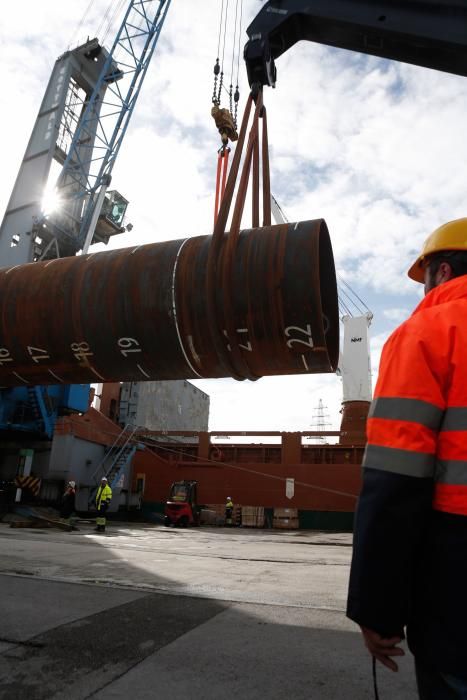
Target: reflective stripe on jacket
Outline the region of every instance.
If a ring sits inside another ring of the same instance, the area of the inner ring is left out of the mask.
[[[406,626],[410,649],[419,660],[444,672],[467,678],[467,640],[465,633],[467,624],[467,415],[467,275],[442,284],[430,292],[407,321],[395,331],[383,349],[378,380],[367,426],[368,441],[363,464],[363,483],[355,516],[354,543],[346,614],[354,621],[387,637],[403,635]]]
[[[422,478],[431,477],[435,482],[433,509],[467,516],[467,276],[462,276],[440,286],[427,295],[409,319],[396,330],[385,345],[381,360],[381,367],[367,426],[367,446],[362,466]]]
[[[101,484],[99,487],[96,496],[96,506],[98,510],[103,502],[110,504],[112,497],[112,490],[107,483],[103,488]]]

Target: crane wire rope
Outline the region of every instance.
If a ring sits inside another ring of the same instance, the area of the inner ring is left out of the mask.
[[[353,314],[342,299],[343,298],[339,297],[338,302],[339,310],[341,314],[341,316],[346,315],[352,317]],[[345,313],[342,312],[344,311]]]
[[[111,12],[112,7],[113,3],[112,0],[111,0],[107,7],[107,8],[98,27],[96,34],[98,36],[103,32]]]
[[[355,315],[348,309],[353,306],[356,310],[359,315],[364,315],[364,311],[360,308],[349,294],[341,285],[343,281],[338,275],[339,285],[339,293],[340,301],[344,304],[343,298],[347,299],[346,300],[346,304],[348,304],[347,309],[349,311],[349,315]]]
[[[229,104],[230,112],[233,118],[235,128],[237,128],[237,114],[239,98],[240,97],[238,81],[239,75],[239,68],[237,67],[237,76],[235,93],[233,93],[234,69],[235,60],[237,57],[237,66],[239,65],[240,36],[241,34],[242,0],[236,0],[234,27],[234,34],[232,44],[232,50],[231,67],[229,93]],[[241,6],[240,23],[238,20],[239,1]],[[238,47],[237,44],[237,33],[238,35]]]
[[[222,31],[222,27],[224,8],[224,0],[221,0],[221,15],[219,23],[218,45],[217,48],[217,59],[215,60],[219,61],[220,51],[221,37]]]
[[[243,0],[236,0],[234,15],[234,30],[231,51],[230,85],[228,90],[224,82],[225,75],[224,64],[227,48],[227,27],[229,23],[229,3],[222,0],[219,24],[217,55],[214,67],[214,77],[211,115],[214,119],[218,130],[221,136],[222,145],[218,150],[214,210],[214,225],[219,213],[220,204],[225,192],[231,150],[229,146],[229,140],[234,141],[238,140],[237,125],[238,106],[240,97],[239,84],[239,52],[242,20],[243,14]],[[229,108],[221,108],[223,90],[228,97]],[[234,76],[236,59],[238,64],[236,86],[234,91]]]
[[[227,22],[229,10],[229,0],[225,0],[226,3],[225,8],[225,16],[223,21],[221,14],[220,28],[222,31],[222,22],[223,24],[223,30],[222,53],[222,59],[220,65],[220,70],[218,90],[216,103],[219,107],[221,99],[221,92],[223,87],[224,75],[224,63],[226,42],[227,26]],[[222,10],[224,7],[224,0],[223,0],[222,5]]]
[[[94,0],[90,0],[80,20],[77,24],[70,37],[68,45],[68,49],[70,49],[75,39],[86,19],[94,3]]]
[[[351,286],[342,278],[340,278],[340,282],[342,282],[358,300],[362,305],[367,312],[371,314],[371,311],[364,301],[363,301]],[[356,303],[355,306],[357,306]]]
[[[119,0],[110,18],[109,19],[107,28],[102,38],[102,43],[104,43],[108,36],[111,30],[114,26],[116,19],[123,9],[123,7],[127,0]]]
[[[232,44],[231,68],[230,73],[230,87],[232,88],[233,75],[234,71],[234,66],[236,49],[237,41],[237,26],[238,10],[238,6],[239,0],[236,0],[235,11],[234,28],[234,32]]]
[[[239,27],[238,36],[237,59],[237,70],[236,83],[238,89],[239,77],[240,56],[241,52],[241,34],[243,19],[243,0],[240,0],[240,14]]]

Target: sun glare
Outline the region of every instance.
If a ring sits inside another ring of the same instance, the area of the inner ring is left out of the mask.
[[[51,189],[45,191],[42,201],[42,211],[44,215],[50,214],[60,208],[61,203],[61,199],[56,190],[55,189]]]

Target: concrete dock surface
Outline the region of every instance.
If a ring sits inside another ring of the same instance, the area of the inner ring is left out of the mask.
[[[344,611],[351,550],[350,534],[214,528],[174,529],[151,525],[111,523],[105,536],[94,532],[90,524],[81,523],[77,532],[13,529],[0,522],[0,700],[168,699],[251,700],[259,698],[306,700],[374,698],[371,661],[362,644],[358,628],[345,617]],[[413,700],[416,696],[412,659],[408,651],[397,674],[378,666],[378,686],[381,699]]]

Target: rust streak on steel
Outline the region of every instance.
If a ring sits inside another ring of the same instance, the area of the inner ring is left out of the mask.
[[[15,386],[20,384],[85,383],[97,381],[134,381],[224,377],[233,375],[228,362],[217,351],[210,332],[206,278],[211,236],[201,236],[192,238],[56,260],[53,265],[41,262],[0,269],[0,386]],[[238,238],[227,291],[222,287],[222,271],[226,245],[226,236],[221,242],[214,294],[217,329],[221,336],[228,325],[235,330],[238,351],[251,376],[331,372],[336,368],[338,356],[338,315],[336,282],[332,250],[326,225],[323,219],[242,231]],[[224,303],[226,293],[232,295],[227,318]]]

